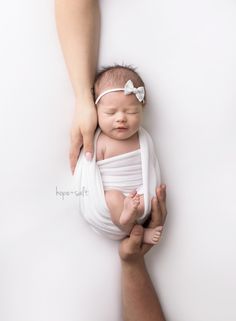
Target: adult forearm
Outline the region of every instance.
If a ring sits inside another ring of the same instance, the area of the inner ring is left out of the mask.
[[[96,69],[98,52],[100,29],[100,16],[98,0],[55,0],[55,12],[57,28],[60,41],[65,60],[76,97],[86,98],[91,96],[91,89],[93,85]]]
[[[144,260],[142,260],[137,263],[131,264],[126,262],[122,262],[122,291],[123,311],[124,321],[165,321],[165,320],[157,294],[153,286],[145,266]]]

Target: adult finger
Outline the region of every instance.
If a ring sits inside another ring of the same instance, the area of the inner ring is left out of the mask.
[[[161,210],[157,197],[153,197],[152,199],[151,208],[152,208],[151,213],[151,219],[148,225],[148,228],[154,228],[158,226],[162,226],[162,215]],[[143,243],[141,252],[144,255],[151,249],[153,245]]]
[[[167,214],[166,201],[166,185],[162,184],[158,189],[157,187],[156,193],[158,200],[159,205],[161,210],[162,219],[161,224],[163,225],[165,222]]]
[[[121,242],[119,252],[120,256],[123,261],[129,261],[134,260],[140,257],[141,253],[141,249],[143,238],[143,227],[140,225],[135,225],[132,230],[130,234],[130,237],[125,239]]]
[[[151,205],[152,210],[151,211],[151,219],[148,225],[148,228],[154,228],[158,226],[163,226],[167,212],[165,212],[166,210],[165,203],[166,195],[165,190],[165,186],[162,185],[156,189],[156,197],[153,197]],[[142,246],[142,250],[141,251],[144,256],[150,249],[151,249],[153,245],[149,245],[144,243]]]
[[[152,210],[151,213],[151,220],[148,226],[150,228],[156,228],[154,227],[158,226],[162,225],[162,214],[160,205],[159,201],[157,197],[153,197],[151,205]]]
[[[143,243],[141,249],[141,254],[144,256],[153,246],[154,245]]]
[[[93,154],[93,146],[94,136],[94,132],[83,133],[83,138],[84,152],[87,160],[92,160]]]
[[[130,234],[127,251],[131,254],[135,254],[140,252],[141,245],[143,240],[143,227],[140,225],[135,225],[132,230]]]
[[[72,174],[74,174],[74,172],[77,162],[83,142],[82,140],[82,136],[80,132],[78,132],[76,136],[73,134],[71,134],[71,143],[69,155],[71,171],[72,171]]]

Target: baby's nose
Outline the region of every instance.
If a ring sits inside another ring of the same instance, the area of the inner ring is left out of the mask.
[[[121,112],[117,114],[117,116],[116,121],[120,122],[121,120],[123,122],[127,120],[126,115],[125,113]]]

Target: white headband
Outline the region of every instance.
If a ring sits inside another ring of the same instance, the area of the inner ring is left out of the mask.
[[[144,102],[145,92],[145,90],[143,86],[136,88],[134,86],[132,81],[130,80],[128,80],[124,87],[125,88],[117,88],[109,89],[101,93],[97,98],[95,102],[95,105],[98,104],[99,100],[105,95],[108,93],[113,92],[120,91],[124,91],[125,96],[126,95],[130,95],[128,94],[134,93],[139,101],[140,102]]]

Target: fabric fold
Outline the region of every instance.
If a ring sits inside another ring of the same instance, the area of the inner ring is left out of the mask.
[[[86,189],[87,193],[84,195],[79,197],[79,211],[83,216],[84,218],[95,231],[113,240],[119,240],[125,237],[126,233],[123,231],[112,222],[110,213],[106,203],[101,173],[98,165],[101,161],[96,162],[96,150],[97,140],[101,132],[101,128],[98,128],[95,133],[94,140],[94,155],[91,161],[86,160],[83,149],[82,149],[76,166],[74,175],[76,187],[79,189]],[[156,157],[152,140],[147,131],[141,126],[138,133],[139,135],[140,151],[141,155],[142,179],[143,182],[142,187],[142,191],[144,195],[144,213],[142,217],[138,219],[138,224],[143,224],[150,214],[151,206],[151,200],[155,193],[156,187],[160,185],[161,181],[160,169],[157,157]],[[121,154],[119,159],[125,159],[125,154]]]

